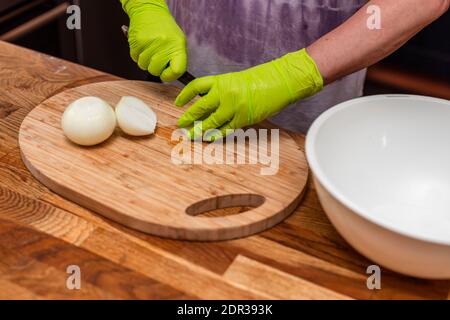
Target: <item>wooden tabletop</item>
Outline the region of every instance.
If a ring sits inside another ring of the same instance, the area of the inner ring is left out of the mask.
[[[183,242],[157,238],[125,228],[54,194],[34,179],[22,163],[18,146],[18,132],[22,120],[37,104],[63,90],[88,83],[119,79],[107,74],[9,44],[0,41],[0,298],[50,299],[54,298],[71,299],[89,298],[100,299],[331,299],[339,298],[368,299],[450,299],[450,281],[428,281],[405,277],[382,268],[382,290],[368,290],[366,268],[373,264],[353,250],[337,233],[321,208],[314,187],[310,185],[302,204],[290,218],[268,231],[245,239],[214,243]],[[76,265],[81,269],[81,290],[69,290],[66,285],[68,275],[67,266]],[[296,136],[296,141],[303,147],[304,137]]]

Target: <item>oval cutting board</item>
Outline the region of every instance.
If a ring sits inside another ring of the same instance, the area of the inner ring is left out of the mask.
[[[87,85],[62,92],[39,105],[27,116],[21,126],[19,140],[23,161],[34,176],[50,189],[66,198],[128,227],[159,236],[181,239],[207,241],[224,240],[246,236],[262,231],[275,225],[291,214],[300,202],[308,178],[308,169],[304,154],[286,132],[280,132],[279,147],[279,169],[276,175],[261,175],[261,169],[270,167],[263,164],[231,164],[227,165],[213,164],[174,164],[171,155],[178,142],[172,140],[172,134],[177,127],[177,119],[184,111],[173,106],[178,89],[174,87],[137,81],[115,81]],[[88,148],[77,146],[66,139],[60,126],[61,117],[67,105],[78,98],[89,95],[98,96],[114,106],[122,96],[129,95],[139,97],[153,107],[158,116],[158,128],[155,136],[144,138],[127,137],[118,128],[112,138],[100,145]],[[200,214],[212,210],[236,206],[251,207],[249,211],[233,215],[212,217]],[[268,149],[272,148],[269,140]]]

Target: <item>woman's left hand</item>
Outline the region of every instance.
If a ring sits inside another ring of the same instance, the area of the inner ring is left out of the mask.
[[[219,130],[211,134],[205,134],[209,141],[231,134],[234,130],[258,123],[274,115],[295,101],[315,94],[323,88],[323,80],[315,63],[304,49],[300,51],[289,54],[279,59],[239,72],[201,78],[195,80],[185,87],[176,100],[176,105],[180,107],[184,106],[196,96],[200,94],[206,94],[196,102],[179,120],[179,126],[183,128],[193,126],[190,130],[190,137],[197,140],[207,132],[215,129]]]

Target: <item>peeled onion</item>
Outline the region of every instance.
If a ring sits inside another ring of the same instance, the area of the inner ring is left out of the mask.
[[[91,146],[99,144],[108,139],[114,132],[116,125],[116,116],[112,107],[105,101],[97,97],[83,97],[70,104],[65,111],[62,117],[62,128],[66,137],[75,143],[84,146]]]
[[[145,136],[153,134],[155,131],[157,123],[157,116],[150,106],[138,98],[129,96],[124,96],[119,102],[116,107],[116,114],[119,127],[127,134],[133,136]]]

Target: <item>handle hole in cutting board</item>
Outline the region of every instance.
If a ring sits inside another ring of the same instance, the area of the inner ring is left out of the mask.
[[[230,195],[214,197],[209,199],[203,200],[192,205],[186,209],[186,213],[191,216],[214,217],[220,217],[234,215],[243,213],[259,207],[267,200],[262,196],[254,194],[236,194],[234,195]]]

